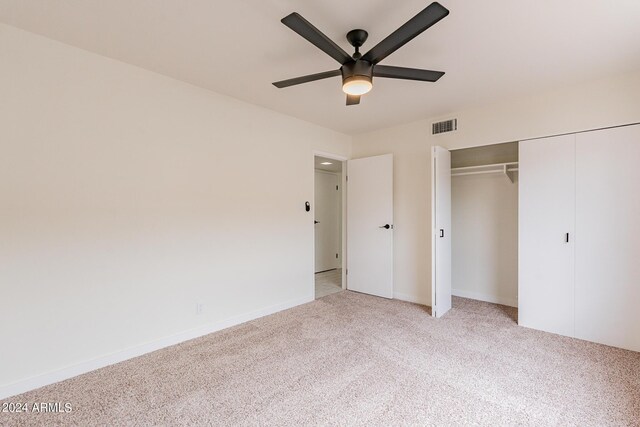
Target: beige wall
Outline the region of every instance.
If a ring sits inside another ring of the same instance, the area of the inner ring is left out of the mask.
[[[396,229],[394,233],[394,282],[396,297],[431,305],[430,233],[430,147],[436,144],[451,149],[514,141],[548,135],[623,124],[640,121],[640,73],[630,75],[614,76],[602,80],[584,83],[549,92],[460,112],[454,112],[441,117],[423,120],[354,137],[352,154],[354,158],[390,153],[394,153],[394,212]],[[458,118],[458,132],[431,137],[431,123],[440,119]]]
[[[78,365],[96,367],[91,361],[189,331],[225,324],[313,299],[313,214],[304,211],[304,202],[313,198],[313,149],[349,156],[351,137],[344,135],[0,24],[0,337],[0,395],[11,392],[10,384]],[[202,304],[202,314],[196,314],[196,304]]]
[[[394,157],[394,196],[394,294],[397,298],[425,304],[430,303],[431,289],[427,279],[431,275],[427,257],[430,252],[431,243],[428,232],[430,225],[428,212],[430,201],[430,181],[428,164],[429,160],[429,145],[425,141],[425,123],[415,122],[408,125],[386,129],[366,135],[354,137],[353,158],[365,157],[393,153]]]

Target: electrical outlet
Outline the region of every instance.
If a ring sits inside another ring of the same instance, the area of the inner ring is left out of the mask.
[[[204,305],[201,303],[197,303],[196,306],[196,315],[201,315],[203,311]]]

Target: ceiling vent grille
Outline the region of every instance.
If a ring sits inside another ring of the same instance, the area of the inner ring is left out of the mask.
[[[457,130],[457,119],[453,119],[434,123],[432,125],[432,134],[434,135],[442,133],[451,132]]]

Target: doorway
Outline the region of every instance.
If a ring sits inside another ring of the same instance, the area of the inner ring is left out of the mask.
[[[434,317],[442,317],[452,306],[452,296],[474,299],[514,307],[518,307],[518,150],[518,142],[514,142],[451,150],[436,146],[432,148],[432,310]]]
[[[452,276],[452,295],[514,307],[518,307],[518,205],[519,175],[518,171],[519,151],[517,142],[511,142],[460,149],[451,151],[451,178]]]
[[[314,260],[315,286],[315,299],[321,298],[343,290],[343,220],[344,194],[343,190],[344,172],[343,161],[323,156],[318,155],[314,157]]]

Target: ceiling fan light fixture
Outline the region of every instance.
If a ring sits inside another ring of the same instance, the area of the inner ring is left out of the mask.
[[[343,92],[347,94],[346,101],[346,106],[359,105],[361,96],[371,91],[373,77],[435,82],[442,76],[444,72],[411,68],[379,65],[380,62],[448,15],[450,11],[435,0],[416,15],[393,32],[369,50],[364,55],[359,51],[369,36],[365,30],[355,29],[347,33],[347,40],[355,49],[355,53],[350,55],[298,13],[294,12],[281,19],[282,23],[341,64],[340,70],[327,71],[272,83],[278,88],[282,88],[342,75]]]
[[[357,75],[343,79],[343,90],[345,94],[358,96],[363,95],[369,92],[372,88],[372,81],[371,77],[361,75]]]

